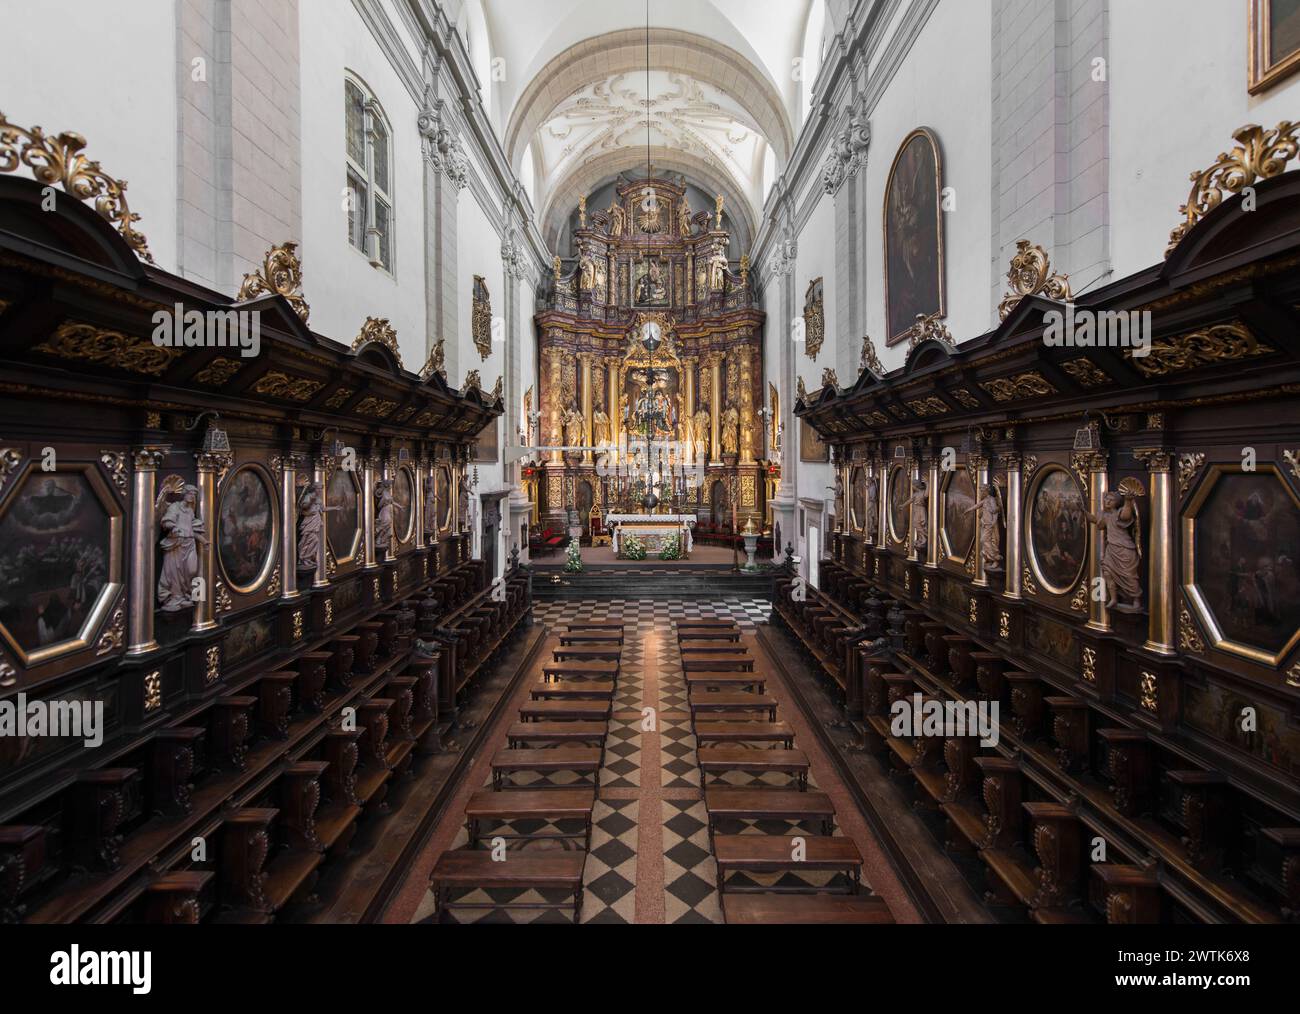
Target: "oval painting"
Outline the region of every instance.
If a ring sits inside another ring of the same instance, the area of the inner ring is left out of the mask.
[[[393,512],[394,532],[398,542],[407,542],[412,534],[412,525],[414,517],[414,486],[409,468],[402,467],[397,470],[394,483],[394,497]]]
[[[1072,474],[1057,466],[1046,471],[1038,481],[1032,496],[1027,532],[1031,559],[1036,575],[1048,591],[1058,594],[1067,594],[1076,586],[1086,561],[1088,538],[1088,524],[1084,516],[1085,506],[1081,489]]]
[[[355,473],[341,468],[335,468],[327,485],[326,499],[329,510],[326,515],[326,529],[330,547],[337,562],[348,562],[356,553],[360,532],[360,520],[358,504],[359,490]]]
[[[260,584],[267,564],[275,548],[274,515],[272,493],[266,482],[258,471],[248,466],[238,470],[226,484],[221,496],[217,542],[221,566],[231,586],[240,591],[250,591]]]
[[[944,490],[942,522],[947,553],[950,558],[962,563],[969,554],[975,538],[975,517],[973,510],[975,503],[975,490],[968,470],[964,467],[959,467],[950,474]]]
[[[897,543],[906,541],[909,526],[910,512],[909,508],[910,486],[906,469],[896,465],[890,473],[889,488],[889,510],[890,534]]]
[[[443,465],[436,469],[436,496],[438,525],[441,532],[449,529],[451,522],[451,471],[449,466]]]
[[[860,467],[855,467],[851,473],[850,496],[850,511],[852,526],[855,531],[863,531],[865,524],[866,497],[865,478],[865,470]]]

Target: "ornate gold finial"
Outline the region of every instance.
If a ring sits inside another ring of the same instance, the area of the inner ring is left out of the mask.
[[[482,393],[480,375],[478,370],[470,370],[467,374],[464,382],[462,386],[462,393],[467,392],[471,387]]]
[[[935,340],[951,348],[955,348],[955,342],[951,334],[942,320],[939,313],[931,315],[916,314],[916,322],[908,332],[909,338],[909,349],[914,348],[923,342],[929,340]]]
[[[829,386],[838,389],[838,381],[835,370],[829,367],[824,369],[822,377],[822,388]]]
[[[1296,123],[1283,120],[1275,129],[1267,130],[1256,124],[1247,124],[1237,129],[1232,136],[1239,144],[1228,153],[1221,152],[1209,168],[1191,174],[1192,187],[1187,203],[1181,206],[1178,212],[1186,218],[1172,231],[1165,255],[1169,256],[1195,225],[1206,215],[1222,203],[1225,197],[1238,194],[1259,180],[1268,179],[1281,174],[1300,150]]]
[[[587,198],[585,194],[579,197],[578,206],[579,228],[585,229],[587,226],[586,209]]]
[[[430,352],[425,364],[420,373],[420,381],[427,382],[435,373],[441,376],[445,383],[447,376],[445,365],[445,338],[439,338]]]
[[[237,297],[237,302],[244,302],[263,294],[277,294],[285,297],[305,325],[309,320],[310,308],[303,295],[302,284],[301,263],[296,254],[297,243],[287,242],[281,245],[272,247],[265,253],[262,269],[245,275]]]
[[[82,135],[66,131],[54,137],[47,136],[40,126],[34,126],[29,130],[11,124],[0,110],[0,172],[14,172],[20,164],[30,167],[37,181],[46,185],[60,184],[66,192],[79,200],[94,199],[94,209],[115,227],[126,243],[140,258],[152,264],[154,260],[144,235],[133,228],[140,216],[130,211],[126,198],[127,182],[117,180],[105,173],[97,161],[89,160],[81,153],[87,143]]]
[[[797,389],[796,387],[797,399],[800,401],[807,402],[808,398],[808,394],[805,383],[801,375],[797,379]]]
[[[1032,245],[1027,239],[1017,240],[1017,252],[1011,259],[1007,277],[1011,291],[1005,294],[999,306],[1000,319],[1005,320],[1020,301],[1027,296],[1040,294],[1061,302],[1070,302],[1073,297],[1066,274],[1051,271],[1049,256],[1041,245]]]
[[[492,395],[491,395],[493,402],[502,400],[503,396],[503,375],[499,375],[492,390]]]
[[[869,336],[863,336],[860,362],[860,370],[870,370],[875,376],[881,376],[885,372],[878,358],[873,342]]]
[[[371,343],[378,343],[389,349],[396,358],[399,368],[405,369],[401,357],[396,333],[387,318],[367,317],[360,332],[354,340],[351,348],[354,353]]]

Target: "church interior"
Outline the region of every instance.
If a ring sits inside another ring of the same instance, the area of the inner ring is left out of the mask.
[[[163,924],[398,924],[465,936],[467,924],[858,925],[882,940],[905,924],[1079,926],[1283,925],[1300,919],[1300,3],[1192,0],[141,0],[127,5],[64,0],[55,20],[0,0],[9,45],[0,80],[0,925],[140,928]],[[1053,948],[1048,928],[1016,931]]]

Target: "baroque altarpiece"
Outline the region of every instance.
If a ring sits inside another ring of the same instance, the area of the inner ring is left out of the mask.
[[[561,526],[574,511],[586,528],[591,518],[621,508],[643,509],[646,471],[663,478],[655,487],[659,508],[726,527],[761,521],[765,513],[762,413],[762,312],[754,307],[746,256],[732,270],[722,197],[712,209],[692,210],[684,181],[653,178],[618,182],[610,208],[589,213],[581,200],[570,262],[555,257],[554,283],[546,309],[536,315],[540,358],[539,442],[543,480],[534,486],[542,522]]]

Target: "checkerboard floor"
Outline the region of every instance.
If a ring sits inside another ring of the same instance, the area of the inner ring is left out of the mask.
[[[572,621],[624,622],[625,640],[594,821],[592,846],[584,873],[583,923],[631,923],[638,918],[637,886],[640,863],[662,864],[662,904],[641,901],[642,920],[675,923],[721,923],[716,866],[708,848],[707,819],[686,690],[674,631],[676,622],[704,618],[733,618],[746,634],[769,617],[769,601],[732,599],[714,602],[604,599],[540,602],[535,605],[535,618],[555,632]],[[569,912],[514,909],[508,911],[452,910],[447,922],[565,922]],[[565,902],[565,897],[549,892],[490,889],[457,895],[455,901],[476,903]],[[808,874],[781,878],[731,877],[732,886],[772,885],[811,887],[844,887],[842,875]],[[789,822],[738,822],[719,826],[718,833],[799,834],[802,829]],[[510,784],[523,788],[563,787],[583,781],[571,772],[548,775],[521,773],[513,776]],[[484,831],[485,843],[498,833],[538,835],[580,831],[580,827],[529,822]],[[791,779],[782,775],[749,776],[735,771],[709,784],[790,787]],[[508,849],[572,849],[582,843],[553,838],[530,841],[508,840]],[[641,857],[639,850],[647,820],[655,820],[660,855]],[[648,734],[653,736],[659,771],[645,771],[642,760]],[[432,895],[427,894],[414,920],[432,921]],[[644,708],[655,708],[653,732],[646,733]],[[452,847],[465,848],[468,837],[462,828]],[[495,752],[503,743],[484,748]]]

